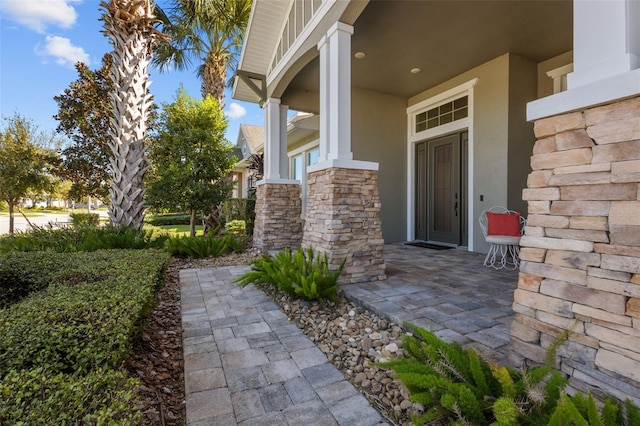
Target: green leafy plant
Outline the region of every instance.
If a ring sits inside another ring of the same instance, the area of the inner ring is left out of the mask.
[[[604,403],[600,409],[592,395],[585,396],[582,392],[571,396],[561,393],[558,403],[549,421],[549,426],[562,426],[566,425],[589,426],[606,426],[627,425],[631,426],[640,425],[640,410],[631,400],[627,400],[623,410],[620,406],[617,401],[610,397],[605,397]]]
[[[218,257],[225,253],[229,250],[229,239],[225,237],[216,237],[217,232],[215,231],[204,237],[191,237],[187,236],[179,237],[172,237],[166,241],[165,248],[171,255],[178,256],[187,256],[195,258]]]
[[[289,294],[308,300],[317,300],[323,298],[335,300],[337,296],[337,281],[344,267],[346,259],[342,261],[337,271],[329,271],[327,255],[321,256],[314,256],[313,250],[310,246],[306,252],[301,248],[294,252],[287,248],[279,252],[275,257],[265,254],[251,263],[251,270],[233,281],[243,287],[252,284],[269,284]]]
[[[246,224],[244,220],[233,220],[226,223],[225,224],[225,230],[227,233],[239,236],[246,235]]]
[[[238,235],[228,234],[224,236],[227,243],[227,246],[230,251],[236,253],[240,253],[244,251],[247,245],[247,235]]]
[[[463,349],[460,345],[447,343],[437,338],[433,333],[406,322],[405,327],[413,333],[404,337],[403,346],[408,356],[377,365],[383,368],[391,368],[411,393],[411,400],[422,404],[428,409],[422,417],[413,419],[415,424],[421,424],[438,419],[442,422],[449,423],[505,426],[546,424],[561,392],[567,384],[566,378],[559,372],[546,365],[520,370],[490,364],[470,349]]]
[[[49,229],[41,228],[25,233],[20,233],[10,236],[0,238],[0,253],[6,253],[14,251],[20,251],[24,252],[39,251],[73,252],[82,251],[93,251],[103,249],[133,249],[162,248],[167,237],[161,236],[154,238],[152,231],[139,231],[131,228],[108,225],[99,227],[88,226],[60,229]]]
[[[70,213],[71,222],[72,226],[76,228],[80,228],[90,226],[98,226],[99,222],[99,214],[95,213]]]
[[[12,371],[0,381],[0,424],[24,425],[65,424],[138,424],[142,415],[136,408],[132,400],[138,389],[138,381],[127,377],[126,371],[96,369],[85,376],[75,377],[62,373],[52,373],[41,367],[37,367],[29,370]]]
[[[138,334],[154,303],[157,288],[164,282],[164,274],[169,262],[169,254],[158,250],[102,250],[93,252],[66,253],[44,252],[13,253],[0,256],[0,269],[5,262],[19,269],[14,272],[33,288],[30,295],[0,310],[0,424],[136,424],[140,417],[132,398],[137,388],[137,381],[129,379],[122,367]]]

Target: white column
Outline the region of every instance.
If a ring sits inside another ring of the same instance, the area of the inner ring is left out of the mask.
[[[307,173],[332,167],[337,167],[368,170],[378,170],[378,164],[370,162],[353,160],[353,154],[351,148],[351,36],[354,30],[352,26],[339,22],[335,22],[317,44],[319,52],[320,66],[320,82],[319,86],[320,104],[320,121],[319,125],[320,153],[318,164],[307,167]]]
[[[326,161],[328,157],[330,125],[329,124],[329,73],[329,42],[327,38],[323,36],[317,46],[319,53],[319,68],[320,73],[319,94],[320,109],[319,124],[319,162],[321,163]]]
[[[353,156],[351,149],[351,36],[353,32],[353,27],[337,21],[326,34],[329,41],[328,84],[329,108],[329,146],[328,159],[352,160]]]
[[[640,68],[640,0],[574,0],[574,72],[568,75],[568,90],[594,82],[618,75]]]
[[[264,183],[293,184],[299,183],[297,181],[289,179],[288,172],[287,140],[287,121],[288,105],[281,105],[281,99],[269,98],[264,102],[265,124],[264,165],[264,175],[262,180],[257,183],[260,185]]]
[[[280,119],[279,126],[279,175],[281,179],[289,179],[289,170],[288,172],[289,161],[287,153],[288,148],[287,145],[287,125],[288,105],[279,105],[279,115]]]
[[[264,106],[265,112],[265,132],[264,155],[264,180],[276,180],[281,178],[280,173],[281,144],[280,143],[281,136],[280,111],[280,99],[268,98],[265,102]],[[286,157],[286,149],[285,154]]]

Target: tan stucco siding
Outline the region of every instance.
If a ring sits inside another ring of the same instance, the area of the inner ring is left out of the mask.
[[[526,121],[526,103],[536,99],[537,93],[537,64],[534,62],[520,56],[511,54],[509,69],[509,129],[508,152],[508,207],[527,215],[527,203],[522,200],[522,190],[527,187],[527,177],[531,170],[530,165],[530,159],[535,141],[533,129],[533,123]]]
[[[407,179],[406,158],[406,99],[357,88],[352,88],[352,150],[354,159],[379,163],[379,172],[378,177],[381,202],[381,216],[383,236],[385,243],[397,242],[406,240],[406,183]]]

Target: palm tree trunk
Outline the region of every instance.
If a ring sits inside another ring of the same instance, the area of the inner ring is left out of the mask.
[[[111,69],[111,75],[115,88],[111,95],[114,111],[111,123],[109,146],[113,154],[110,165],[113,180],[110,189],[111,205],[109,209],[110,220],[116,226],[124,226],[138,229],[142,228],[144,216],[144,193],[143,178],[149,167],[146,157],[145,136],[152,99],[148,89],[149,84],[147,68],[149,64],[153,46],[162,35],[153,28],[154,17],[153,12],[154,5],[152,0],[102,0],[101,5],[105,10],[103,17],[105,33],[110,39],[114,50],[113,55],[114,63]]]

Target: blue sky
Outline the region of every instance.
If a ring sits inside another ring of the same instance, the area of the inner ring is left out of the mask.
[[[102,34],[102,22],[98,20],[102,14],[98,0],[0,0],[0,116],[12,116],[17,112],[30,119],[43,131],[54,131],[58,123],[52,118],[59,110],[53,97],[60,93],[79,77],[73,65],[78,61],[84,62],[92,69],[100,68],[102,56],[112,50],[107,37]],[[200,80],[196,77],[195,70],[159,72],[155,67],[149,66],[151,84],[150,90],[157,104],[170,103],[182,84],[189,95],[196,98],[200,98]],[[234,100],[227,89],[225,113],[228,120],[227,137],[232,143],[236,142],[240,123],[245,123],[262,125],[264,120],[263,112],[258,105]],[[169,0],[156,0],[160,6],[168,6],[173,3]]]

